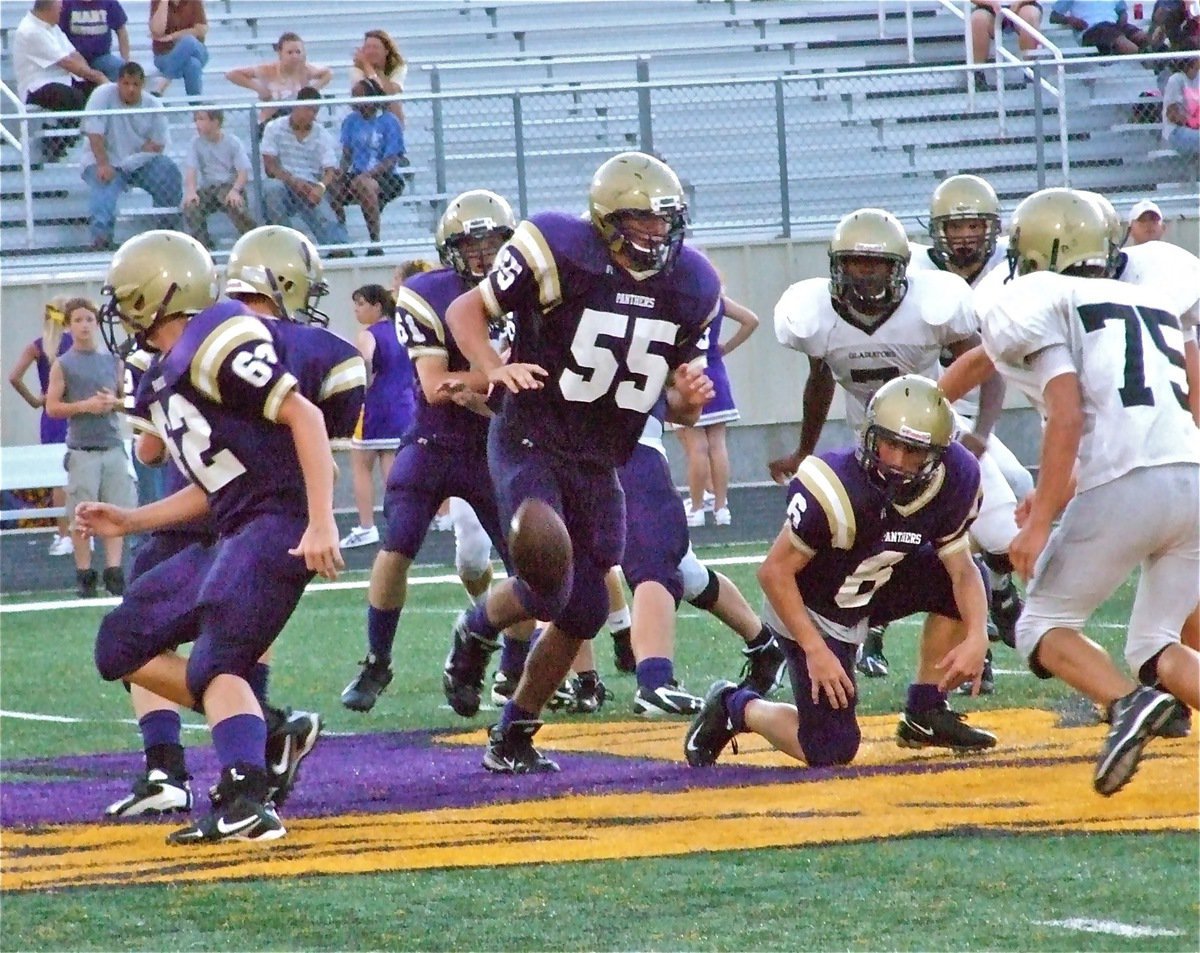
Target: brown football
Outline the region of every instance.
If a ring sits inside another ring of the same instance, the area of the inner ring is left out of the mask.
[[[510,554],[518,575],[535,590],[541,592],[552,592],[562,585],[570,569],[572,561],[572,543],[561,518],[549,504],[539,498],[528,498],[521,503],[512,519],[509,537]]]

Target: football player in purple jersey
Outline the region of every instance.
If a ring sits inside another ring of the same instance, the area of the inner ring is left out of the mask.
[[[278,338],[239,302],[216,302],[216,273],[209,254],[193,239],[178,232],[150,231],[126,242],[113,258],[107,281],[108,306],[140,344],[160,355],[143,379],[138,396],[177,464],[187,472],[191,485],[167,498],[132,510],[92,503],[79,506],[76,516],[90,533],[101,537],[153,530],[211,513],[219,541],[211,548],[192,546],[141,576],[101,624],[94,649],[97,668],[105,680],[123,679],[206,714],[222,769],[210,814],[168,836],[169,843],[277,839],[285,831],[269,798],[273,782],[264,766],[268,727],[246,676],[286,623],[314,572],[333,579],[342,565],[332,510],[333,468],[325,423],[320,410],[298,392],[296,378],[280,362]],[[195,644],[186,660],[175,649],[188,641]]]
[[[916,612],[927,612],[916,681],[909,690],[905,714],[896,731],[901,747],[946,746],[965,753],[994,747],[995,735],[967,725],[949,706],[946,692],[968,681],[978,693],[987,645],[987,599],[981,574],[971,558],[967,532],[980,506],[980,468],[974,456],[953,439],[953,411],[931,379],[907,374],[882,385],[870,401],[858,446],[804,458],[790,483],[786,522],[758,572],[760,583],[780,623],[795,704],[769,703],[753,690],[724,680],[714,683],[685,737],[685,755],[691,766],[710,766],[739,732],[757,733],[787,754],[814,767],[847,764],[855,757],[862,736],[856,719],[855,652],[872,620],[895,620]]]
[[[545,564],[556,569],[535,581],[516,576],[492,588],[486,601],[459,618],[444,673],[444,694],[459,713],[477,711],[485,668],[501,630],[518,621],[543,617],[551,622],[534,646],[517,689],[490,733],[483,766],[500,774],[558,770],[532,746],[541,711],[570,668],[581,642],[593,638],[608,614],[604,575],[621,560],[624,544],[624,500],[615,471],[631,456],[648,414],[664,391],[673,415],[692,416],[713,395],[712,384],[703,373],[699,339],[720,308],[720,281],[703,255],[683,245],[687,209],[679,178],[664,162],[643,153],[622,153],[603,163],[591,179],[588,217],[543,212],[522,223],[479,285],[454,301],[447,310],[447,324],[462,352],[503,398],[488,435],[488,462],[505,526],[527,498],[543,500],[561,517],[571,544],[571,554],[545,554]],[[488,323],[511,311],[516,332],[509,364],[504,364],[488,343]]]

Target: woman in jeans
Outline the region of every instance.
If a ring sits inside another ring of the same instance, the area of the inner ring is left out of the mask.
[[[208,28],[203,0],[152,0],[149,25],[151,34],[154,65],[166,80],[151,92],[161,96],[172,79],[183,78],[187,95],[193,99],[202,95],[202,73],[208,59],[208,51],[203,42]]]

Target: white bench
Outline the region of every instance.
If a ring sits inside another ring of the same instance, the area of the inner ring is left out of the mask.
[[[6,491],[49,487],[58,488],[67,486],[67,475],[63,463],[67,447],[63,443],[0,447],[0,490]],[[63,515],[64,507],[28,507],[0,511],[0,520],[6,521],[35,518],[57,518]]]

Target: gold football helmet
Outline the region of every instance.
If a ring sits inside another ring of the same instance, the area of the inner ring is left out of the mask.
[[[517,221],[509,203],[499,195],[491,191],[480,189],[463,192],[451,201],[439,221],[435,234],[435,244],[441,261],[471,285],[477,284],[486,276],[500,248],[514,233]]]
[[[831,281],[830,293],[835,302],[857,315],[876,318],[889,313],[902,302],[907,290],[906,268],[911,256],[905,229],[890,212],[873,208],[862,208],[844,217],[835,228],[829,247]],[[847,269],[849,259],[872,259],[887,263],[887,270],[871,269],[860,272],[857,261]]]
[[[635,269],[645,271],[665,271],[671,267],[681,248],[687,223],[687,206],[681,181],[667,164],[647,153],[625,152],[608,159],[595,172],[589,190],[589,211],[592,223],[612,252],[622,254]],[[667,225],[664,235],[651,237],[641,228],[630,228],[630,220],[648,217],[660,219]]]
[[[915,493],[931,479],[943,454],[953,439],[955,428],[953,412],[935,382],[919,375],[911,374],[892,379],[881,386],[868,404],[859,457],[868,474],[893,492]],[[879,453],[879,442],[881,438],[910,450],[924,452],[924,460],[914,472],[898,468],[881,461]]]
[[[329,317],[317,307],[321,298],[329,291],[323,277],[323,266],[317,249],[305,235],[292,228],[276,225],[267,225],[251,230],[240,237],[231,250],[226,270],[225,295],[233,297],[243,294],[262,294],[274,300],[280,318],[323,326],[329,323]]]
[[[1051,188],[1037,192],[1022,201],[1013,214],[1009,229],[1010,242],[1009,259],[1016,276],[1038,271],[1067,273],[1077,269],[1088,269],[1099,275],[1109,275],[1112,261],[1110,226],[1100,205],[1086,194],[1068,188]]]
[[[1083,195],[1087,197],[1097,204],[1103,215],[1107,226],[1110,246],[1110,256],[1109,273],[1115,273],[1118,260],[1121,254],[1121,248],[1126,238],[1127,230],[1114,206],[1108,198],[1100,193],[1084,190],[1077,190]]]
[[[183,233],[169,230],[152,230],[130,239],[121,245],[113,257],[102,293],[104,298],[99,319],[105,342],[114,353],[126,353],[132,345],[128,338],[134,338],[139,346],[146,347],[145,336],[157,323],[168,316],[183,315],[191,316],[211,306],[217,300],[217,278],[215,266],[209,253],[197,240]],[[122,338],[117,337],[118,328],[124,331]]]
[[[960,268],[967,268],[985,263],[994,252],[1000,231],[999,203],[995,191],[987,181],[975,175],[961,174],[945,179],[933,192],[930,208],[930,232],[935,251],[946,261]],[[953,221],[966,221],[981,220],[985,227],[984,235],[950,239],[946,233],[946,223]]]

